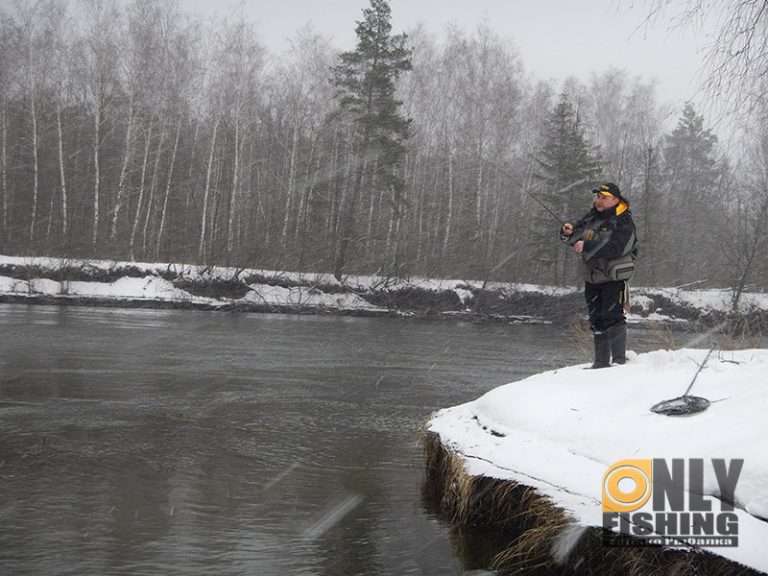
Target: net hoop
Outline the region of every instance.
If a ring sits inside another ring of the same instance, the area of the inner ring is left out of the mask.
[[[681,416],[693,414],[701,412],[707,409],[710,405],[710,401],[702,397],[694,396],[682,396],[662,401],[652,406],[651,411],[658,414],[670,416]]]

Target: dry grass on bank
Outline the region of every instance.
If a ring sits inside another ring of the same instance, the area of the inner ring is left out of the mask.
[[[431,509],[459,529],[453,536],[466,540],[456,544],[465,559],[475,556],[467,547],[472,540],[466,533],[472,530],[490,530],[503,537],[496,539],[498,549],[487,554],[487,569],[497,570],[499,574],[523,574],[530,576],[578,575],[589,576],[756,576],[760,573],[701,550],[687,552],[656,547],[610,547],[603,544],[603,529],[577,527],[564,511],[556,506],[550,499],[515,481],[468,475],[465,471],[462,456],[445,447],[437,434],[427,432],[424,440],[426,471],[423,489],[424,497]]]

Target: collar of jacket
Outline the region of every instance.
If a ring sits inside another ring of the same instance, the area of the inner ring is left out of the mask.
[[[615,215],[615,207],[613,208],[607,209],[603,211],[599,211],[595,208],[592,208],[590,213],[593,219],[602,220],[606,220]]]
[[[622,201],[620,203],[613,207],[605,210],[601,212],[593,207],[591,212],[592,212],[594,216],[600,219],[606,220],[613,216],[619,216],[629,210],[629,206],[626,202]]]

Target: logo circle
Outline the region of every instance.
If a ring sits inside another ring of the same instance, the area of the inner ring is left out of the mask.
[[[609,470],[604,478],[604,493],[613,504],[627,511],[632,511],[641,507],[646,502],[650,495],[651,487],[650,479],[645,471],[635,465],[626,463],[618,463]],[[632,481],[634,488],[629,491],[622,490],[620,484],[626,480]]]

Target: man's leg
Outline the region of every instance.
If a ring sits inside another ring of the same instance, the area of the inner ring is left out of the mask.
[[[626,364],[626,346],[627,328],[625,323],[612,326],[609,330],[610,335],[609,337],[612,360],[614,364]]]
[[[596,284],[585,283],[585,292],[591,329],[593,333],[594,353],[593,369],[610,367],[610,342],[609,335],[606,333],[604,323],[604,291],[602,285]]]
[[[624,313],[624,305],[626,298],[626,283],[622,281],[611,282],[604,285],[603,302],[605,306],[604,316],[607,328],[606,331],[609,341],[611,354],[613,363],[622,364],[626,363],[626,337],[627,333],[626,320]]]

